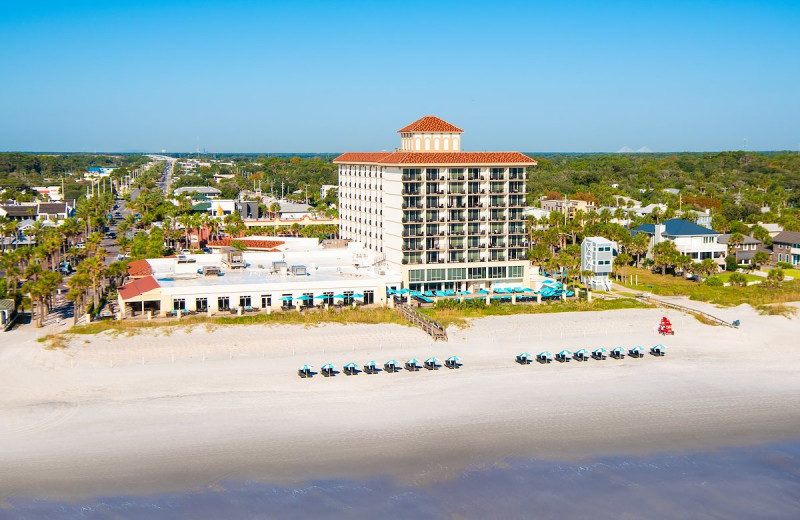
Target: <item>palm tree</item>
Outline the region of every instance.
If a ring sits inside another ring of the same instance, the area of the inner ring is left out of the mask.
[[[70,289],[66,297],[69,300],[73,302],[73,326],[77,324],[78,316],[84,314],[86,292],[91,283],[87,274],[79,273],[72,276],[67,283]]]
[[[84,261],[79,267],[78,272],[87,276],[90,282],[90,285],[92,289],[93,303],[93,307],[96,312],[99,305],[100,295],[100,285],[103,277],[106,273],[106,268],[102,256],[93,256]]]

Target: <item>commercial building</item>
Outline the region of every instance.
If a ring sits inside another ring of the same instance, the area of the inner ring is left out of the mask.
[[[404,285],[411,290],[472,290],[505,283],[527,284],[529,264],[525,256],[527,244],[524,219],[526,168],[537,165],[535,160],[519,152],[465,152],[461,150],[461,129],[434,116],[426,116],[399,130],[402,145],[393,152],[345,153],[335,159],[339,174],[339,193],[340,237],[362,243],[367,249],[383,254],[388,266],[401,272]]]
[[[556,199],[545,199],[541,201],[541,208],[547,211],[560,213],[566,215],[569,219],[573,219],[578,210],[585,212],[596,211],[597,207],[594,202],[582,200]]]
[[[118,304],[128,317],[149,312],[157,316],[182,311],[217,313],[253,312],[304,308],[325,305],[347,305],[355,303],[383,305],[387,303],[387,289],[400,289],[401,277],[399,272],[387,270],[379,254],[364,249],[357,243],[338,248],[324,248],[314,239],[288,239],[272,242],[273,249],[264,252],[242,251],[233,266],[223,247],[219,253],[133,261],[128,269],[132,280],[119,289]]]

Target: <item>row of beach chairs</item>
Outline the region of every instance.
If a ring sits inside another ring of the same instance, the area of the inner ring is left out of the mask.
[[[621,347],[613,348],[610,352],[603,348],[598,348],[591,351],[585,349],[581,349],[574,352],[567,350],[562,350],[554,355],[548,351],[541,352],[535,356],[527,352],[520,353],[516,357],[516,362],[520,364],[527,365],[534,361],[544,364],[551,363],[554,359],[562,363],[567,362],[573,359],[576,361],[588,361],[589,359],[604,360],[610,357],[614,359],[623,359],[627,355],[633,358],[642,358],[646,356],[646,351],[642,346],[638,346],[628,349]],[[660,357],[666,355],[666,347],[660,344],[654,346],[649,349],[650,354],[656,357]]]
[[[404,363],[400,363],[396,360],[389,360],[383,364],[383,369],[379,368],[375,361],[371,361],[366,363],[359,368],[358,364],[351,362],[342,366],[342,373],[348,376],[356,375],[362,372],[366,374],[376,374],[382,371],[389,373],[394,373],[403,370],[410,372],[415,372],[423,368],[427,370],[437,370],[442,366],[439,359],[435,357],[430,357],[421,363],[415,358],[409,359]],[[328,363],[320,367],[320,373],[325,377],[333,377],[339,373],[333,364]],[[444,360],[444,366],[449,369],[457,369],[461,367],[461,358],[454,355]],[[300,378],[309,378],[316,374],[313,370],[313,366],[305,364],[297,370]]]

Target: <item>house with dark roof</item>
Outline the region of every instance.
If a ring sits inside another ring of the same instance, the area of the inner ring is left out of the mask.
[[[742,244],[730,244],[730,238],[731,234],[721,234],[718,239],[718,243],[728,245],[729,253],[735,255],[738,264],[743,265],[749,265],[754,255],[759,251],[764,251],[770,253],[763,245],[762,241],[752,237],[744,235]]]
[[[27,219],[36,220],[45,220],[53,222],[59,222],[73,215],[75,204],[74,200],[69,201],[24,203],[4,204],[0,205],[0,216],[4,216],[12,220],[22,221]]]
[[[655,244],[668,240],[674,242],[679,252],[690,257],[693,261],[699,262],[709,257],[719,264],[724,264],[724,260],[727,254],[727,245],[718,242],[721,233],[683,219],[671,219],[658,224],[643,224],[634,229],[633,233],[645,233],[651,237],[650,245],[647,256],[652,256],[652,249]]]
[[[792,231],[782,231],[773,237],[772,262],[786,262],[796,266],[800,264],[800,232]]]

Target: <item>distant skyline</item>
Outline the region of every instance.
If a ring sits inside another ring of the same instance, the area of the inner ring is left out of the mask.
[[[663,151],[796,150],[800,149],[800,1],[555,2],[401,2],[229,2],[79,1],[71,2],[5,2],[0,24],[0,50],[4,71],[0,87],[0,151],[127,152],[133,151],[166,152],[326,152],[391,150],[399,145],[398,129],[426,114],[436,115],[464,129],[464,150],[516,150],[532,152],[615,152],[621,149]]]

